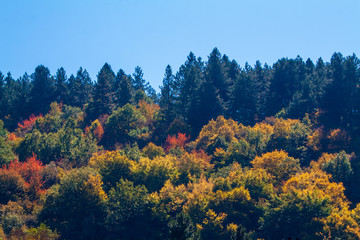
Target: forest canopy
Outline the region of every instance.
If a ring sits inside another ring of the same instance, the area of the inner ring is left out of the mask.
[[[167,65],[159,94],[145,79],[141,67],[136,67],[133,74],[127,74],[121,69],[115,72],[107,62],[101,68],[95,81],[91,79],[86,69],[81,68],[74,74],[68,75],[63,67],[52,75],[47,67],[39,65],[32,74],[14,79],[10,73],[0,75],[0,211],[0,239],[270,239],[360,239],[360,164],[360,62],[355,54],[345,57],[340,53],[334,53],[329,62],[321,60],[281,58],[271,66],[258,62],[253,66],[246,64],[242,67],[215,48],[205,61],[191,53],[176,73]]]

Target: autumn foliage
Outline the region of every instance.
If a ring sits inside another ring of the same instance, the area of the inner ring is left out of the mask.
[[[178,135],[176,136],[168,136],[165,143],[165,149],[168,153],[171,149],[181,148],[179,149],[184,149],[186,143],[189,141],[190,137],[191,136],[186,136],[186,134],[182,133],[178,133]]]
[[[35,154],[24,162],[20,162],[17,160],[12,161],[10,164],[4,166],[0,170],[2,175],[3,174],[17,175],[22,178],[24,188],[28,196],[32,199],[37,199],[46,192],[43,186],[44,183],[43,178],[43,174],[44,166],[41,161],[38,160]]]
[[[36,116],[33,114],[27,119],[25,119],[21,124],[19,121],[17,131],[19,134],[23,134],[28,132],[31,131],[31,130],[35,123],[38,118],[42,118],[42,115]]]

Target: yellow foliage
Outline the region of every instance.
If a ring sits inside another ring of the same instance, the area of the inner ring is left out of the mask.
[[[251,169],[246,171],[234,170],[231,171],[227,179],[232,186],[244,186],[249,192],[251,197],[256,199],[259,198],[270,198],[273,193],[274,193],[273,178],[270,174],[260,167],[259,169]]]
[[[145,158],[141,158],[138,163],[132,168],[132,172],[136,177],[140,183],[145,185],[150,192],[156,191],[162,188],[164,183],[168,180],[175,182],[179,179],[179,173],[176,166],[176,162],[175,157],[171,155],[168,155],[163,157],[157,157],[153,159]]]
[[[289,138],[291,130],[291,127],[296,124],[298,124],[301,122],[297,119],[287,119],[277,118],[275,119],[274,128],[274,136],[277,138]]]
[[[360,239],[360,228],[359,224],[353,217],[353,211],[350,211],[347,206],[340,209],[336,208],[329,216],[324,219],[321,219],[321,221],[324,225],[323,230],[320,234],[328,239],[338,238],[345,239],[351,239],[355,240]]]
[[[261,168],[265,170],[273,176],[274,176],[276,180],[286,180],[292,175],[293,175],[300,170],[300,166],[298,160],[288,156],[288,155],[285,151],[275,151],[266,153],[261,156],[257,156],[251,163],[255,169]]]
[[[329,180],[331,176],[320,170],[314,169],[312,171],[299,174],[291,178],[286,182],[282,188],[282,192],[294,191],[298,190],[305,189],[313,191],[319,191],[323,194],[329,196],[334,207],[342,207],[347,206],[348,202],[344,194],[345,189],[342,183],[333,183]]]
[[[159,105],[158,105],[154,103],[149,103],[144,100],[140,100],[138,104],[138,108],[140,112],[146,119],[147,123],[151,122],[156,118],[159,113],[160,109]]]
[[[81,190],[85,190],[87,192],[95,193],[94,195],[98,196],[101,199],[99,200],[105,201],[107,198],[107,196],[105,192],[102,187],[103,183],[101,180],[101,176],[99,175],[95,175],[89,174],[89,175],[88,179],[84,182],[84,188]]]
[[[235,202],[236,201],[250,201],[251,199],[249,191],[242,186],[240,186],[228,191],[224,191],[220,190],[216,191],[214,201],[217,203],[223,201]]]
[[[241,136],[244,129],[244,126],[231,119],[226,119],[222,116],[218,116],[216,120],[211,120],[208,124],[203,127],[196,141],[197,145],[206,148],[212,143],[219,137],[222,137],[226,142],[230,142],[237,141],[237,139]]]
[[[216,227],[223,228],[222,224],[227,215],[228,214],[222,213],[217,214],[211,209],[209,209],[206,213],[206,217],[203,221],[203,226],[211,225],[212,228]]]
[[[213,169],[213,164],[210,163],[212,158],[202,151],[196,152],[198,151],[194,151],[190,153],[185,152],[184,154],[179,157],[176,158],[176,162],[177,168],[178,169],[180,173],[188,175],[194,175],[198,177],[202,174]]]
[[[312,161],[310,164],[311,167],[315,169],[322,169],[323,166],[328,162],[329,162],[335,158],[336,156],[335,154],[323,153],[320,158],[316,161]]]
[[[257,123],[251,128],[250,126],[249,129],[256,132],[260,132],[264,137],[264,141],[267,142],[270,140],[271,136],[274,132],[274,126],[273,126],[269,124],[264,122],[259,122],[261,123]]]
[[[211,179],[207,179],[203,176],[200,177],[197,182],[193,183],[189,183],[187,187],[188,191],[188,194],[187,201],[184,206],[184,210],[190,213],[190,215],[195,216],[195,218],[200,217],[206,212],[209,204],[214,197],[213,190],[214,183],[213,183]]]
[[[94,154],[90,159],[88,164],[89,166],[98,170],[104,169],[107,167],[113,166],[117,164],[120,164],[127,165],[130,167],[134,166],[135,162],[131,160],[127,157],[123,155],[118,151],[107,151],[103,152],[99,152]]]
[[[164,149],[162,147],[158,146],[151,142],[149,144],[142,149],[143,154],[145,154],[148,158],[152,159],[158,156],[164,156],[165,154]]]
[[[164,211],[162,212],[167,213],[175,212],[179,211],[187,200],[188,191],[187,190],[185,185],[181,185],[174,187],[172,183],[168,180],[169,181],[166,181],[162,189],[158,192],[152,193],[150,196],[150,200],[151,198],[153,202],[155,202],[159,203],[157,205],[160,209],[160,211]]]
[[[317,129],[311,133],[307,136],[307,147],[309,147],[315,151],[319,151],[321,149],[320,140],[322,136],[321,130]]]

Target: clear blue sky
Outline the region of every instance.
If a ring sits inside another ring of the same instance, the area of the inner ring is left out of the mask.
[[[87,69],[93,80],[104,63],[108,62],[116,73],[121,67],[128,74],[133,73],[136,66],[142,67],[146,79],[157,89],[161,85],[166,65],[170,63],[175,73],[191,51],[205,60],[214,47],[218,47],[220,52],[237,61],[242,67],[247,60],[252,66],[258,60],[271,65],[282,57],[295,58],[298,54],[304,59],[309,57],[315,61],[319,56],[328,62],[334,51],[340,51],[343,55],[360,54],[360,0],[252,0],[139,0],[0,0],[0,71],[4,73],[11,72],[16,79],[25,72],[32,73],[37,65],[42,64],[48,67],[53,75],[59,67],[64,67],[68,75],[77,71],[80,66]]]

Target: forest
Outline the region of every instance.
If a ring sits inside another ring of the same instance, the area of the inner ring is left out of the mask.
[[[284,239],[315,240],[340,239],[345,240],[360,239],[360,92],[360,62],[355,54],[346,57],[339,53],[334,53],[329,61],[294,58],[282,58],[271,66],[257,62],[253,67],[247,63],[243,66],[214,48],[205,61],[191,52],[176,73],[167,65],[159,94],[145,79],[141,67],[136,67],[133,74],[126,73],[121,69],[115,72],[107,62],[99,71],[96,80],[91,79],[86,69],[81,68],[69,77],[64,68],[59,68],[53,76],[47,67],[40,65],[33,72],[14,79],[10,73],[0,75],[0,239],[106,239],[158,239],[181,240],[201,239],[228,240],[279,240]]]

